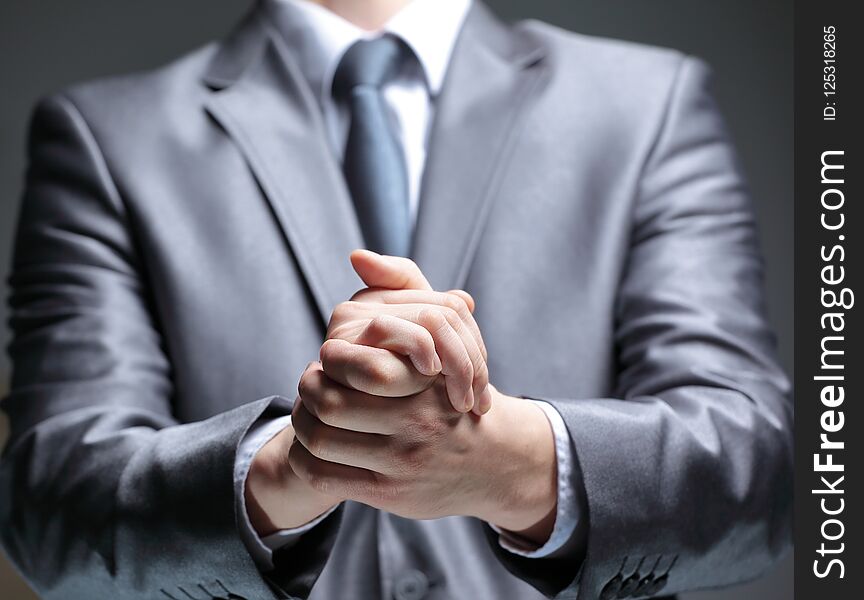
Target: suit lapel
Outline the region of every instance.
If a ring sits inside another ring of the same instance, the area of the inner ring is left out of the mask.
[[[291,247],[325,323],[337,303],[347,299],[363,285],[353,271],[348,260],[349,252],[364,245],[353,206],[338,165],[328,147],[326,134],[318,106],[294,62],[284,49],[277,33],[270,29],[259,9],[224,45],[213,61],[206,80],[213,90],[205,107],[237,145],[245,157]]]
[[[522,112],[543,71],[538,66],[542,57],[541,50],[528,35],[520,34],[501,23],[478,1],[467,17],[453,54],[445,83],[436,105],[436,115],[430,139],[412,255],[435,289],[449,289],[463,286],[499,184],[508,167],[508,157],[520,129]]]

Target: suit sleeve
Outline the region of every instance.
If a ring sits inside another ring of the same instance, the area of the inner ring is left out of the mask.
[[[707,88],[707,68],[693,59],[684,59],[677,73],[654,146],[646,161],[634,207],[631,251],[619,290],[616,310],[617,388],[613,397],[590,399],[547,399],[562,415],[572,438],[583,477],[587,502],[587,539],[570,557],[538,564],[502,557],[508,568],[551,597],[611,598],[655,596],[735,583],[757,577],[790,547],[793,460],[791,392],[775,356],[775,341],[765,318],[762,286],[763,272],[752,211],[724,125]]]
[[[1,406],[9,418],[10,436],[0,464],[0,523],[4,548],[30,583],[44,598],[183,598],[190,597],[272,598],[274,589],[256,567],[238,533],[232,474],[239,441],[254,421],[289,413],[291,404],[278,397],[262,399],[199,422],[180,423],[174,415],[171,364],[164,347],[126,209],[88,126],[70,99],[60,96],[40,103],[31,126],[30,164],[17,234],[10,285],[12,385]],[[301,569],[280,571],[281,588],[289,587],[305,597],[324,564],[305,562]],[[331,545],[336,527],[318,528],[318,540],[304,540],[305,547]]]

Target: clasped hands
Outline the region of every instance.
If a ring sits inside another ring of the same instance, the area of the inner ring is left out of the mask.
[[[352,265],[368,287],[334,310],[318,362],[311,363],[299,379],[299,394],[292,413],[292,424],[264,446],[252,463],[245,487],[247,511],[259,535],[304,525],[346,498],[408,518],[425,519],[456,515],[473,516],[541,544],[549,537],[554,520],[557,495],[554,437],[544,413],[533,403],[501,394],[488,382],[487,353],[480,331],[473,317],[474,300],[463,291],[435,292],[412,260],[356,250],[351,256]]]

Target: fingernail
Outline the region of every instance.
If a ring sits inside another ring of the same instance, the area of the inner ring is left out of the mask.
[[[491,409],[492,405],[492,396],[488,384],[483,391],[481,395],[480,406],[481,414],[485,414]]]
[[[473,391],[469,390],[468,394],[466,395],[465,402],[465,412],[470,412],[474,405],[474,398]]]
[[[435,374],[440,373],[442,369],[442,364],[440,359],[437,354],[438,353],[433,353],[433,367]]]

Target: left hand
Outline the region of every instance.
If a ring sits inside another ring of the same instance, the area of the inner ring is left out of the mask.
[[[553,434],[544,413],[533,403],[499,394],[492,386],[493,408],[484,416],[453,411],[441,377],[420,393],[404,397],[372,396],[340,384],[348,370],[367,367],[348,364],[364,360],[365,354],[351,352],[350,344],[339,345],[345,356],[332,356],[326,374],[320,363],[312,363],[302,376],[292,417],[296,438],[289,453],[289,462],[296,475],[320,492],[336,498],[354,500],[407,518],[426,519],[454,515],[473,516],[542,543],[551,534],[557,498],[556,466]]]
[[[469,294],[461,290],[435,293],[415,263],[406,258],[379,255],[365,250],[352,252],[350,259],[355,270],[368,287],[358,292],[347,302],[340,303],[334,310],[328,325],[327,338],[320,354],[325,366],[332,346],[355,344],[355,352],[369,354],[354,364],[372,366],[370,371],[359,370],[344,381],[349,387],[380,396],[404,396],[416,393],[432,384],[439,375],[443,376],[451,403],[460,412],[473,411],[480,416],[491,408],[486,349],[479,328],[473,316],[474,302]],[[377,376],[370,379],[369,372]]]

